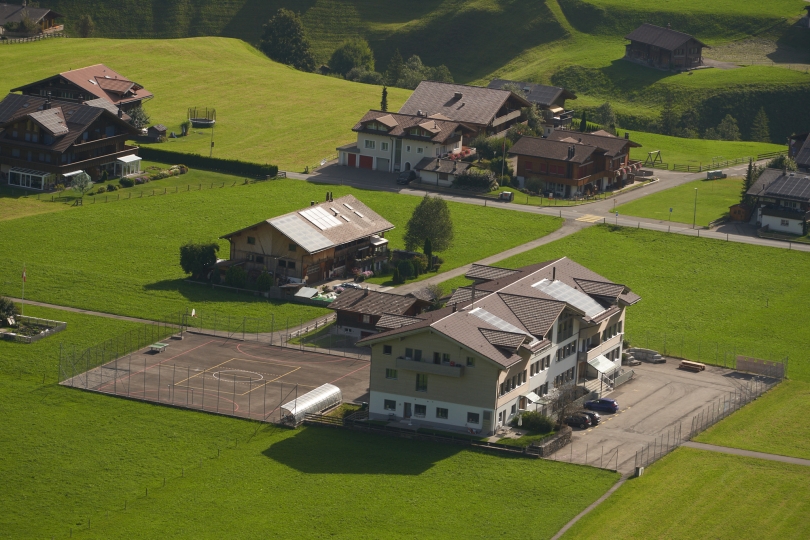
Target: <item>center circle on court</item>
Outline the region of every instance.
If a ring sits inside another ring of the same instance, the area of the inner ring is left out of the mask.
[[[213,377],[223,382],[242,384],[248,384],[260,382],[264,379],[263,375],[259,373],[245,370],[233,369],[225,369],[213,373]]]

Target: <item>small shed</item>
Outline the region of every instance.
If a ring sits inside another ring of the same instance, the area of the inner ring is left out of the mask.
[[[161,124],[157,124],[152,126],[147,129],[147,136],[152,138],[157,139],[161,137],[166,137],[167,131],[167,127]]]
[[[457,175],[466,173],[471,166],[471,163],[451,159],[433,158],[423,158],[414,168],[420,175],[422,183],[445,187],[451,187]]]
[[[748,222],[751,217],[752,209],[750,206],[743,204],[735,204],[729,208],[729,216],[732,221],[743,222]]]
[[[339,388],[331,384],[327,383],[281,406],[283,418],[282,422],[295,426],[301,424],[307,414],[316,414],[342,403],[342,394]]]

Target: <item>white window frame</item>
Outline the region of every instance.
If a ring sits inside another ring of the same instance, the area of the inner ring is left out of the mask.
[[[366,139],[364,141],[364,148],[367,149],[375,149],[376,145],[374,140]]]
[[[388,151],[389,149],[389,143],[387,142],[381,142],[380,150],[383,151]]]

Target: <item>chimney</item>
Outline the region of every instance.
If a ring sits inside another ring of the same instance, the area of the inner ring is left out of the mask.
[[[454,95],[454,99],[459,100],[463,98],[463,93],[461,92],[455,92]]]
[[[552,281],[555,281],[556,279],[556,267],[553,267],[552,270]]]
[[[629,132],[625,132],[624,137],[627,140],[629,140]]]
[[[568,149],[568,159],[572,159],[573,158],[575,153],[575,149],[574,146],[569,146]]]
[[[329,202],[329,192],[326,192],[325,202]]]
[[[363,296],[365,297],[369,296],[368,295],[369,290],[367,286],[364,290],[364,292]]]
[[[121,108],[119,106],[117,114],[119,119],[122,119],[123,115],[123,112]]]
[[[787,171],[786,164],[783,164],[782,175],[786,175],[787,173]]]
[[[457,309],[457,305],[455,302],[452,306],[452,312],[455,313]]]
[[[423,116],[423,112],[422,110],[418,110],[417,112],[417,116]]]
[[[52,93],[48,92],[46,101],[43,105],[43,110],[47,110],[51,109],[52,105],[51,104],[51,94]]]
[[[315,205],[315,201],[311,201],[311,206],[314,206]]]

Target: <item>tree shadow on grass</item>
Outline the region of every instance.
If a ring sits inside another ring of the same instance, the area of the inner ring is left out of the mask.
[[[436,463],[449,458],[461,451],[461,447],[402,439],[345,430],[320,427],[308,427],[299,431],[295,436],[287,438],[270,446],[262,453],[267,457],[304,473],[315,474],[368,474],[391,475],[418,475],[428,470]]]

